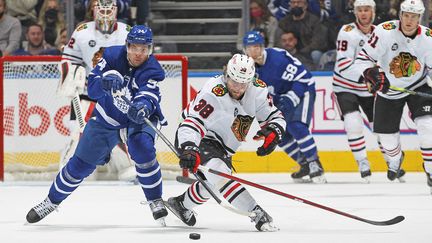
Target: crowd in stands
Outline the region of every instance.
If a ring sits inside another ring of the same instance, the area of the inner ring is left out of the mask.
[[[339,29],[343,25],[354,21],[353,6],[354,0],[250,0],[250,30],[259,30],[265,38],[267,47],[277,47],[284,48],[299,59],[311,70],[332,70],[335,56],[335,42]],[[0,56],[13,55],[36,55],[61,53],[62,48],[67,42],[67,24],[65,20],[65,0],[0,0]],[[149,16],[149,0],[117,0],[118,21],[130,24],[146,24]],[[375,23],[380,23],[384,21],[398,18],[400,0],[376,0],[377,6]],[[82,22],[93,20],[92,8],[97,0],[74,0],[75,26]],[[241,38],[246,31],[240,22],[238,31],[239,35],[237,49],[241,50]]]
[[[17,55],[60,55],[63,47],[68,41],[67,25],[71,23],[65,23],[66,7],[66,0],[0,0],[0,56]],[[149,10],[149,0],[116,0],[118,12],[118,21],[124,22],[130,24],[143,24],[147,21]],[[75,23],[72,23],[75,28],[80,23],[94,20],[92,11],[94,4],[97,0],[74,0]],[[131,13],[131,6],[136,6],[136,12]]]
[[[279,47],[287,50],[301,61],[310,70],[333,70],[336,55],[335,46],[335,42],[338,32],[342,25],[356,21],[353,11],[354,0],[250,0],[250,30],[257,30],[261,32],[265,38],[267,47]],[[375,0],[377,7],[375,21],[376,24],[389,20],[398,19],[399,7],[402,0]],[[241,51],[241,38],[244,33],[243,26],[239,26],[239,36],[237,48]]]

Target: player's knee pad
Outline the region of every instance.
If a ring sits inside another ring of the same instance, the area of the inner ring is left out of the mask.
[[[66,170],[69,175],[73,178],[77,180],[83,179],[90,175],[96,168],[96,165],[90,164],[85,162],[78,157],[74,155],[69,161],[66,165]]]
[[[348,136],[355,136],[355,135],[359,136],[363,134],[363,120],[361,115],[359,111],[355,111],[344,115],[344,125]]]
[[[287,127],[287,131],[298,141],[304,138],[310,134],[309,128],[307,124],[297,121],[293,121],[295,122],[288,122]]]
[[[415,123],[417,127],[417,133],[420,139],[420,146],[424,148],[428,148],[432,147],[432,116],[428,115],[427,116],[423,116],[415,118]]]
[[[127,142],[130,156],[132,160],[136,162],[138,164],[146,163],[152,161],[156,158],[156,150],[155,150],[153,137],[148,134],[144,132],[140,133],[137,133],[129,137]]]
[[[399,146],[400,146],[400,136],[398,131],[397,133],[387,134],[378,134],[379,140],[384,149],[389,150],[393,150]]]

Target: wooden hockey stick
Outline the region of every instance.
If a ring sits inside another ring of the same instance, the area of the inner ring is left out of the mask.
[[[233,207],[229,204],[226,202],[221,200],[213,191],[210,187],[200,176],[195,173],[192,173],[195,177],[205,188],[217,203],[226,209],[235,213],[242,215],[251,217],[255,217],[257,215],[253,212],[249,212],[240,210]],[[151,127],[166,144],[179,159],[180,155],[177,150],[172,144],[159,129],[156,128],[156,127],[148,118],[144,117],[144,120],[147,125]],[[122,94],[121,98],[130,106],[131,104],[130,100]]]
[[[416,91],[403,88],[394,86],[391,85],[390,88],[392,90],[401,92],[411,94],[409,95],[414,95],[427,98],[431,98],[432,100],[432,94],[430,93],[422,92],[418,92]]]
[[[373,225],[386,226],[396,224],[404,220],[406,218],[403,216],[398,216],[392,219],[384,221],[377,221],[365,219],[360,217],[343,212],[311,201],[292,195],[283,192],[252,182],[230,175],[210,168],[200,165],[198,169],[229,179],[234,180],[247,185],[252,186],[259,189],[273,193],[287,198],[316,207],[347,217]]]

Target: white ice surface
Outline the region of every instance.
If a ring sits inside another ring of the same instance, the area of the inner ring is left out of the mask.
[[[8,182],[0,183],[0,242],[122,242],[168,243],[191,242],[188,234],[193,232],[201,234],[200,242],[215,242],[219,243],[246,242],[272,243],[277,242],[350,242],[370,243],[375,242],[393,243],[400,242],[432,242],[432,198],[423,173],[408,173],[404,184],[387,181],[384,173],[374,173],[371,184],[362,184],[358,173],[327,173],[329,183],[324,185],[306,184],[293,184],[288,174],[235,174],[237,176],[341,211],[364,218],[374,220],[387,220],[399,215],[406,216],[405,221],[392,226],[374,226],[345,217],[274,194],[247,186],[260,205],[274,218],[274,222],[281,230],[277,232],[257,232],[248,217],[234,214],[221,207],[213,200],[197,208],[197,224],[193,227],[186,226],[171,213],[166,220],[168,226],[164,228],[158,226],[152,217],[148,206],[139,204],[144,198],[141,187],[127,184],[106,182],[89,182],[82,185],[61,205],[58,212],[54,212],[42,221],[32,225],[25,225],[25,216],[29,209],[44,199],[49,188],[50,182]],[[188,186],[172,181],[166,181],[164,185],[164,198],[181,194]]]

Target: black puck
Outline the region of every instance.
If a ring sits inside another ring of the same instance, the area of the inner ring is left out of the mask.
[[[200,234],[196,233],[190,233],[189,236],[190,239],[196,240],[200,239]]]

